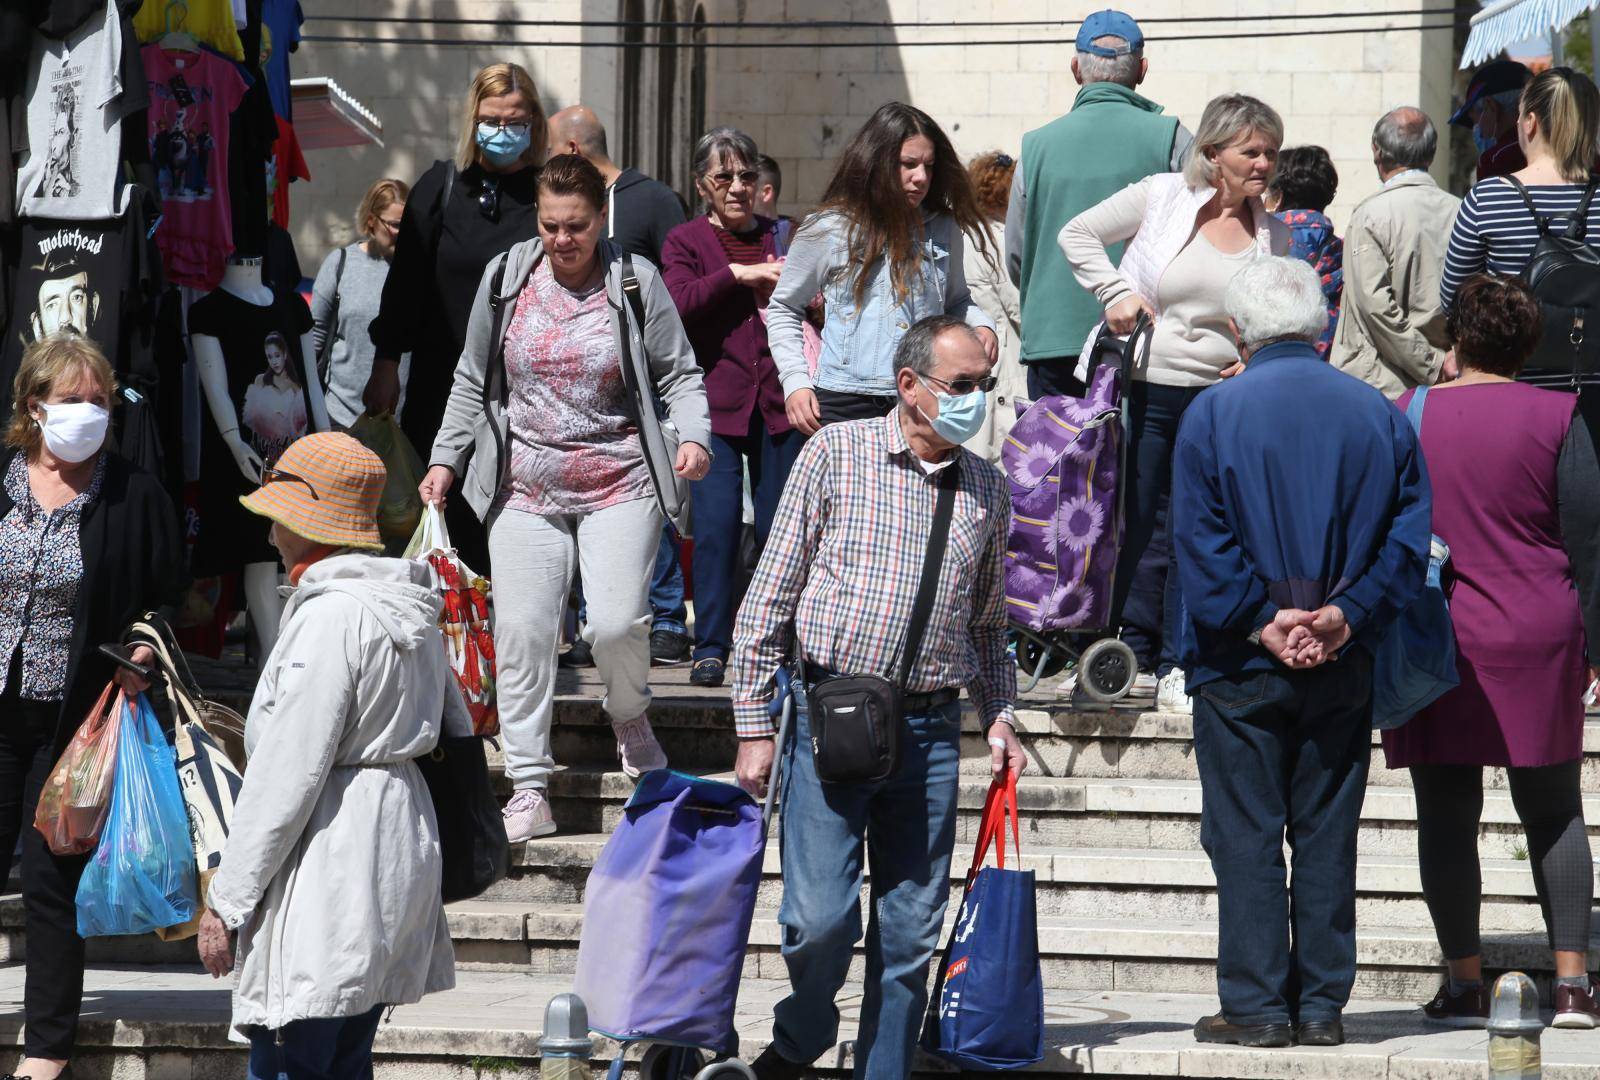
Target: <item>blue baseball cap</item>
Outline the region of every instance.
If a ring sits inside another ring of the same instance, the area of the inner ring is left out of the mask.
[[[1138,25],[1132,17],[1120,11],[1107,9],[1090,14],[1083,20],[1076,37],[1076,47],[1078,51],[1109,58],[1143,50],[1144,38]],[[1128,42],[1126,47],[1118,48],[1095,45],[1094,40],[1107,36],[1121,37]]]

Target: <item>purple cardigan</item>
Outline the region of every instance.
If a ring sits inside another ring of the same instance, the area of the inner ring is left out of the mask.
[[[662,247],[662,278],[672,296],[697,359],[702,368],[714,435],[741,438],[750,433],[752,410],[758,407],[768,432],[776,436],[792,429],[785,412],[781,383],[768,346],[766,326],[757,308],[755,291],[736,282],[727,257],[709,219],[702,215],[669,230]],[[763,250],[769,255],[777,255],[774,220],[758,218],[763,235]]]

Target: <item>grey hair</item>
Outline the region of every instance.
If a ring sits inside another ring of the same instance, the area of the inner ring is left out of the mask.
[[[901,340],[895,352],[895,369],[897,378],[900,371],[909,368],[919,376],[930,376],[937,363],[935,344],[938,338],[946,332],[960,329],[976,341],[980,340],[972,327],[959,318],[944,314],[939,314],[925,317],[913,324]]]
[[[1432,163],[1437,149],[1438,135],[1435,125],[1423,111],[1415,107],[1407,106],[1392,110],[1379,120],[1373,131],[1372,141],[1381,168],[1427,169]]]
[[[1183,171],[1184,177],[1190,188],[1197,189],[1211,187],[1215,182],[1218,169],[1206,154],[1223,149],[1252,134],[1261,134],[1280,147],[1285,133],[1281,116],[1270,106],[1256,98],[1239,94],[1228,94],[1213,98],[1205,108]]]
[[[1132,89],[1138,84],[1143,53],[1142,49],[1137,49],[1111,58],[1084,51],[1077,51],[1078,73],[1084,84],[1107,82],[1119,84]],[[1094,39],[1093,44],[1121,50],[1128,47],[1129,42],[1121,36],[1107,35]]]
[[[741,130],[728,126],[720,126],[710,130],[697,141],[692,157],[692,171],[697,180],[706,177],[715,161],[736,158],[740,164],[752,168],[756,167],[760,154],[753,138]]]
[[[1253,350],[1274,342],[1290,340],[1312,343],[1321,335],[1328,322],[1327,302],[1317,273],[1304,260],[1284,257],[1266,257],[1249,262],[1234,275],[1225,290],[1224,309],[1236,326],[1242,344]]]

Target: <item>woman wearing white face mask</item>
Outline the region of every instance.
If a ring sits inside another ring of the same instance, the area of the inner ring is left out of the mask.
[[[7,877],[19,835],[28,954],[25,997],[26,1057],[14,1075],[50,1080],[62,1074],[72,1054],[82,990],[84,947],[76,932],[75,890],[87,856],[54,856],[31,824],[43,781],[109,679],[134,692],[145,689],[145,682],[101,657],[98,645],[119,640],[129,622],[149,611],[174,615],[180,596],[182,546],[175,510],[158,481],[113,452],[106,438],[116,380],[104,356],[89,339],[64,331],[28,347],[13,385],[13,411],[0,460],[0,803],[0,881]],[[151,663],[154,654],[142,646],[132,651],[135,662]]]

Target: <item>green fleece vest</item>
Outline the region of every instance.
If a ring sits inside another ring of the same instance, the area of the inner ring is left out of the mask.
[[[1082,87],[1069,113],[1023,137],[1021,156],[1026,204],[1021,271],[1022,361],[1028,362],[1079,354],[1089,333],[1104,313],[1094,296],[1078,286],[1056,240],[1066,222],[1123,188],[1152,174],[1168,171],[1179,121],[1160,115],[1161,107],[1122,85],[1100,82]],[[1120,263],[1124,243],[1107,247],[1113,264]]]

